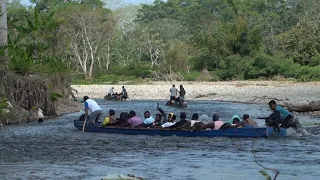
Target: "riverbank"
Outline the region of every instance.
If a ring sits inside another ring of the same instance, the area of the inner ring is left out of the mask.
[[[39,120],[38,119],[38,115],[36,111],[30,112],[27,111],[22,109],[17,109],[7,108],[6,113],[0,119],[0,126],[11,124],[24,123],[26,123]],[[54,116],[45,116],[44,119],[50,119],[62,116],[69,113],[78,112],[82,109],[83,109],[83,104],[70,99],[60,99],[55,103],[56,109],[56,115]]]
[[[124,85],[128,92],[130,99],[141,99],[156,100],[154,99],[164,100],[169,99],[169,90],[174,83],[178,88],[181,83],[183,85],[186,91],[186,100],[206,100],[225,101],[247,103],[265,103],[273,99],[281,103],[286,102],[293,103],[306,102],[320,99],[320,82],[299,83],[290,81],[241,81],[219,82],[169,82],[157,81],[155,82],[151,82],[147,84],[133,85],[117,84],[115,85],[72,85],[72,87],[78,90],[78,97],[82,98],[85,94],[93,98],[103,98],[111,87],[114,87],[116,92],[121,92],[121,87]]]

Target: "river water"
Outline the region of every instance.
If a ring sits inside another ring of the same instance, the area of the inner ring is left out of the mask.
[[[73,126],[73,119],[78,118],[81,112],[66,115],[62,117],[46,121],[42,123],[32,123],[0,127],[0,179],[98,179],[109,174],[132,174],[149,179],[175,179],[179,180],[186,179],[247,179],[265,179],[259,172],[262,168],[255,163],[252,151],[252,143],[256,141],[254,148],[258,160],[261,164],[281,171],[277,179],[303,180],[320,179],[320,127],[313,124],[319,124],[320,118],[304,116],[299,117],[302,123],[312,135],[301,137],[286,137],[277,139],[227,138],[199,138],[177,137],[143,136],[145,135],[133,136],[128,135],[81,132]],[[210,115],[214,112],[219,112],[222,119],[226,121],[234,114],[242,115],[248,112],[253,118],[271,113],[266,105],[229,103],[206,101],[190,101],[188,108],[184,110],[190,118],[193,112]],[[118,113],[134,109],[141,117],[146,109],[153,113],[157,113],[155,101],[106,102],[102,100],[98,100],[106,115],[110,107]],[[179,113],[181,109],[165,108],[167,112]],[[263,126],[263,120],[257,123]],[[266,171],[272,175],[271,171]]]

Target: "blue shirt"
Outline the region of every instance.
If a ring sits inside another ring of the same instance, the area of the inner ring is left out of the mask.
[[[154,118],[150,117],[146,119],[145,119],[143,123],[146,124],[151,124],[155,121]]]
[[[282,120],[286,119],[289,115],[292,115],[288,110],[278,105],[277,105],[275,110],[276,110],[280,112],[282,116]]]

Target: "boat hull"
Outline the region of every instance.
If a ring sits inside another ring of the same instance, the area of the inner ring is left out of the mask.
[[[90,132],[97,132],[114,133],[132,135],[149,135],[172,136],[195,137],[259,137],[280,136],[286,136],[286,129],[281,128],[279,133],[274,131],[274,128],[233,128],[222,130],[183,130],[157,129],[147,128],[143,129],[133,128],[123,128],[107,127],[103,127],[99,124],[90,123],[85,125],[85,131]],[[74,120],[74,125],[77,129],[82,130],[83,126],[83,121]]]

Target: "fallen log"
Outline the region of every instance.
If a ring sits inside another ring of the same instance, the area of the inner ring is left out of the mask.
[[[286,108],[290,111],[299,112],[307,112],[320,111],[320,101],[312,101],[308,103],[300,103],[296,104],[288,103],[284,103]]]

